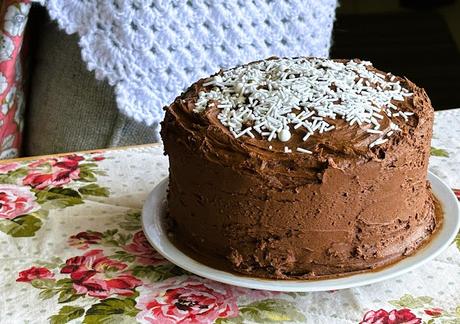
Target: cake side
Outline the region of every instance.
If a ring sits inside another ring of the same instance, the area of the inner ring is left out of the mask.
[[[305,142],[305,129],[289,126],[290,136],[288,141],[271,141],[257,134],[236,137],[219,119],[222,108],[217,107],[219,102],[207,101],[212,106],[197,112],[197,103],[202,95],[212,89],[208,79],[200,80],[168,107],[162,127],[162,136],[170,162],[170,180],[168,206],[174,234],[201,254],[228,259],[235,270],[264,277],[285,278],[301,277],[308,278],[373,268],[393,261],[413,251],[435,228],[433,202],[426,179],[433,118],[433,110],[426,93],[408,80],[383,73],[370,66],[368,70],[399,82],[412,95],[390,102],[407,115],[394,119],[382,113],[379,132],[373,132],[368,124],[352,124],[342,119],[324,118],[333,129],[327,132],[310,134]],[[392,131],[392,135],[382,139],[382,135]],[[301,147],[310,153],[299,151],[294,148]],[[286,151],[286,142],[292,148]],[[380,139],[381,144],[371,145]]]

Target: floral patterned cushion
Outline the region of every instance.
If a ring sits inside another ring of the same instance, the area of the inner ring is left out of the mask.
[[[28,14],[30,9],[30,1],[12,0],[4,0],[1,5],[0,10],[0,24],[1,28],[0,35],[0,159],[11,158],[19,155],[21,142],[23,125],[24,97],[24,83],[22,71],[22,60],[25,51],[21,49],[23,44],[24,32]]]

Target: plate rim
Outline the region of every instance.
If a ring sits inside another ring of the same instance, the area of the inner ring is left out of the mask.
[[[429,170],[428,179],[432,186],[433,192],[443,207],[444,212],[443,225],[438,233],[423,247],[413,254],[379,270],[359,273],[336,278],[308,280],[294,279],[283,280],[279,279],[266,279],[235,274],[210,267],[199,262],[185,254],[172,244],[160,223],[154,224],[160,216],[153,214],[155,193],[168,183],[169,175],[157,183],[149,194],[143,206],[141,218],[142,228],[147,239],[154,249],[170,262],[196,275],[223,283],[241,287],[263,290],[290,292],[305,292],[335,290],[344,289],[372,284],[396,277],[415,269],[432,260],[448,248],[456,236],[460,228],[460,218],[459,205],[454,194],[446,184]],[[153,228],[157,229],[157,239],[149,231]],[[166,244],[165,250],[162,245]],[[173,250],[174,254],[168,253]]]

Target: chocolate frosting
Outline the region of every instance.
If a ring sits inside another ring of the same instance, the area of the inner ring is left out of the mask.
[[[401,84],[414,95],[393,103],[401,110],[415,113],[407,119],[392,119],[402,130],[381,145],[368,148],[380,135],[365,132],[369,126],[350,125],[341,119],[327,121],[336,127],[332,132],[313,135],[304,143],[301,132],[293,129],[289,145],[300,146],[312,151],[312,155],[299,152],[284,153],[285,143],[278,141],[267,142],[266,138],[243,136],[236,139],[217,117],[219,110],[212,107],[200,113],[193,112],[199,92],[209,90],[203,86],[205,79],[199,80],[167,107],[161,133],[170,163],[170,181],[168,197],[168,213],[175,238],[206,257],[224,259],[235,271],[261,277],[280,278],[315,278],[375,268],[389,263],[411,253],[429,237],[436,227],[433,198],[426,178],[433,121],[433,109],[425,91],[406,79],[397,77]],[[388,132],[391,123],[385,115],[380,130]]]

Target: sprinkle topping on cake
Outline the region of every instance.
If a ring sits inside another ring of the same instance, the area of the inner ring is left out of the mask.
[[[286,59],[282,58],[262,61],[225,71],[205,81],[202,86],[210,87],[209,91],[200,91],[194,112],[202,112],[208,108],[217,107],[220,111],[217,117],[223,125],[228,128],[236,139],[244,135],[254,138],[256,133],[270,141],[276,139],[282,142],[289,142],[292,129],[306,130],[302,141],[307,141],[311,135],[332,131],[335,127],[330,120],[343,119],[351,126],[356,125],[365,126],[368,134],[380,134],[379,138],[370,144],[369,148],[387,142],[389,137],[400,129],[391,119],[402,118],[405,122],[412,113],[399,110],[394,101],[402,101],[413,94],[403,88],[393,75],[377,73],[370,69],[372,63],[365,61],[353,61],[341,62],[318,58],[310,59],[302,58]],[[390,131],[385,133],[379,129],[385,114],[390,120]],[[309,153],[310,151],[297,148],[297,152]],[[286,146],[285,153],[293,152]]]

